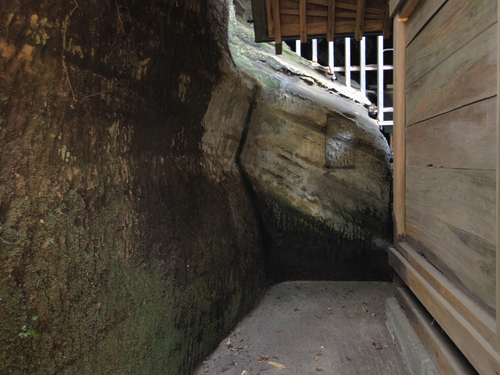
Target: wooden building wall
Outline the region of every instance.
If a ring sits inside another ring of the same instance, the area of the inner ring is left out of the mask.
[[[391,8],[400,7],[395,21],[396,67],[395,186],[396,247],[391,253],[390,260],[392,265],[480,374],[500,374],[500,360],[497,329],[497,240],[498,98],[499,85],[498,80],[498,0],[410,0],[391,2]]]

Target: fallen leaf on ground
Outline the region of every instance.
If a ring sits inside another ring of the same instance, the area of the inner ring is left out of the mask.
[[[372,345],[376,348],[375,349],[379,350],[383,349],[383,347],[380,343],[376,341],[372,341]]]
[[[322,351],[320,350],[318,350],[317,353],[318,356],[321,356],[322,355]]]
[[[228,339],[227,343],[226,343],[229,348],[231,345],[231,338],[228,338]]]
[[[376,316],[376,313],[372,313],[371,316],[374,317]]]
[[[261,355],[260,360],[259,358],[259,362],[267,361],[269,358],[269,356],[267,356]]]
[[[245,370],[240,374],[243,375],[251,375]]]
[[[368,308],[364,305],[363,306],[363,310],[365,313],[368,312]]]
[[[299,309],[297,308],[293,311],[299,311]]]
[[[317,366],[316,369],[316,371],[322,371],[320,372],[324,371],[323,367],[321,366]]]
[[[267,363],[273,366],[278,368],[282,368],[286,369],[287,367],[281,364],[279,364],[275,362],[270,361],[268,362]]]

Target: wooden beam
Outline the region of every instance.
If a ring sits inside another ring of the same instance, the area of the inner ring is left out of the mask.
[[[307,23],[308,35],[327,35],[327,20],[326,20],[319,22]],[[353,34],[353,22],[350,20],[337,21],[335,23],[335,34]],[[281,26],[281,35],[284,37],[298,37],[299,33],[300,24],[296,23],[290,24],[286,23]],[[383,24],[381,20],[366,20],[364,27],[364,32],[381,32]]]
[[[306,16],[327,17],[329,16],[329,10],[306,10]],[[350,18],[355,19],[357,15],[355,12],[335,12],[334,15],[337,18]],[[300,15],[299,9],[281,9],[279,14],[286,15]],[[385,16],[377,14],[367,14],[365,11],[365,19],[376,20],[385,20]]]
[[[447,301],[451,303],[456,310],[469,321],[472,326],[493,346],[495,343],[496,323],[494,318],[491,313],[480,306],[467,294],[462,290],[445,275],[414,249],[408,243],[402,243],[397,245],[397,249],[402,256],[411,264],[413,268],[427,280]]]
[[[405,108],[406,103],[405,88],[406,38],[406,23],[400,20],[398,15],[394,20],[394,53],[395,57],[394,78],[395,83],[394,88],[394,145],[394,177],[393,188],[395,224],[394,232],[395,243],[404,241],[406,230],[405,193],[406,176],[405,167],[406,163],[405,134],[406,119]]]
[[[399,10],[403,4],[403,2],[406,0],[389,0],[390,16],[394,18]]]
[[[268,33],[270,37],[274,37],[274,25],[272,13],[272,1],[274,0],[266,0],[266,11],[268,27]]]
[[[280,15],[279,0],[273,0],[272,5],[273,16],[274,26],[274,36],[275,40],[276,54],[281,54],[282,52],[282,41],[281,30]]]
[[[458,348],[475,368],[481,374],[496,374],[500,373],[500,355],[491,344],[487,342],[483,336],[457,311],[453,305],[449,302],[394,248],[389,248],[389,263],[402,278],[419,300],[440,325]]]
[[[356,17],[355,32],[355,40],[360,41],[363,35],[363,30],[365,14],[365,8],[366,0],[358,0],[357,3]]]
[[[400,18],[403,19],[407,20],[410,16],[420,1],[421,0],[407,0],[403,5],[400,11]]]
[[[300,29],[300,39],[301,43],[307,43],[307,27],[306,25],[307,21],[306,16],[307,18],[306,11],[306,0],[300,0],[299,3],[299,9]]]
[[[336,1],[334,0],[329,0],[328,5],[328,11],[327,32],[327,41],[330,42],[334,41],[335,31],[335,5]]]
[[[453,343],[442,331],[438,324],[435,323],[433,318],[411,292],[407,286],[395,288],[396,296],[410,322],[425,346],[433,361],[442,374],[457,375],[469,375],[478,374]]]
[[[335,7],[338,9],[350,10],[355,11],[357,10],[357,5],[353,4],[342,3],[336,2]],[[366,7],[365,10],[366,13],[376,14],[383,15],[385,14],[385,10],[384,8],[380,8]],[[327,6],[329,5],[329,0],[307,0],[308,5],[309,4],[313,4]],[[298,0],[292,0],[295,1],[300,1]]]
[[[497,174],[496,209],[496,312],[497,334],[497,349],[500,348],[500,37],[498,36],[500,32],[500,26],[498,21],[497,23],[497,41],[496,45],[497,51],[497,116],[496,114],[497,122],[497,165],[496,170]],[[500,0],[498,0],[498,9],[497,20],[500,21]]]
[[[386,11],[384,18],[383,30],[382,31],[384,39],[388,39],[390,37],[391,29],[391,19],[389,5],[389,0],[387,0]]]

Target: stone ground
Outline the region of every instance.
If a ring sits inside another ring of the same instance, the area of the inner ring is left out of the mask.
[[[405,375],[409,373],[392,337],[385,324],[385,300],[393,296],[393,287],[390,283],[376,282],[307,282],[302,281],[282,283],[272,287],[257,308],[242,321],[236,328],[203,363],[196,371],[196,375],[214,374],[241,375],[244,370],[250,375],[276,375],[280,374],[295,375],[323,374],[338,375],[370,374],[391,375]]]

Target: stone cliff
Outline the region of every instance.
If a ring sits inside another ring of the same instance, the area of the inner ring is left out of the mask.
[[[332,80],[324,68],[302,59],[285,48],[283,56],[276,56],[272,44],[254,44],[251,26],[247,21],[251,18],[248,1],[238,1],[235,15],[230,23],[230,46],[236,64],[259,88],[241,157],[241,163],[254,191],[265,234],[268,272],[270,277],[276,280],[305,279],[360,280],[388,278],[390,273],[386,260],[387,241],[390,237],[389,199],[391,175],[388,165],[388,146],[375,121],[369,118],[365,106],[369,102],[360,93]]]
[[[282,59],[273,56],[271,45],[254,46],[246,20],[248,3],[237,4],[238,16],[229,16],[227,1],[130,0],[102,1],[7,0],[0,8],[0,374],[189,374],[256,302],[270,279],[325,277],[331,278],[386,277],[381,240],[387,236],[389,176],[384,157],[386,148],[361,104],[343,96],[352,96],[288,52]],[[348,142],[350,159],[340,169],[326,167],[325,144],[329,133],[331,141]],[[348,130],[345,137],[338,131],[337,122]]]

